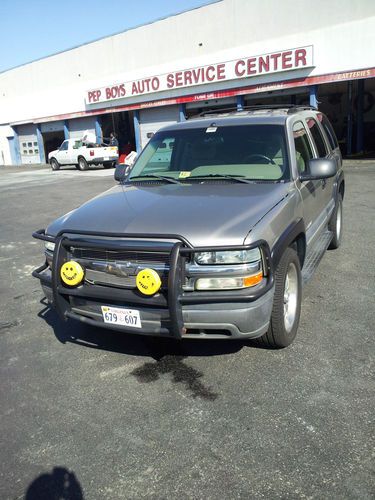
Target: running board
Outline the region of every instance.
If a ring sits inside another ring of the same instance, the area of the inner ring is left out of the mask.
[[[320,261],[331,242],[333,235],[332,231],[324,231],[320,236],[307,253],[303,267],[302,272],[302,284],[305,285],[310,281],[313,276],[315,271],[318,266]]]

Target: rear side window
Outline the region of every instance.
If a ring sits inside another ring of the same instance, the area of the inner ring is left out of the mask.
[[[298,172],[301,173],[308,171],[308,166],[309,160],[313,158],[313,154],[310,142],[308,137],[307,132],[302,122],[299,121],[294,124],[293,129],[293,134],[295,146],[296,153],[296,157]]]
[[[318,156],[319,157],[321,158],[326,156],[327,155],[327,151],[323,136],[319,128],[319,126],[317,122],[312,118],[307,118],[307,123],[317,148]]]
[[[331,124],[325,115],[318,113],[318,118],[323,128],[326,133],[328,140],[332,149],[335,149],[339,147],[337,139],[333,128]]]

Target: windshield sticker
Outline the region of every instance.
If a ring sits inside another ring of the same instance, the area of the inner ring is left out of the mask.
[[[206,133],[212,133],[217,131],[217,127],[210,126],[210,128],[209,126],[206,130]]]
[[[190,171],[181,171],[179,174],[179,178],[185,178],[190,177],[191,173]]]

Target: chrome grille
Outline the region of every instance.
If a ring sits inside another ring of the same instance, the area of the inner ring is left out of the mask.
[[[85,281],[90,284],[95,285],[112,286],[122,288],[136,288],[136,276],[119,276],[99,271],[88,269],[86,269],[85,276]],[[164,275],[165,276],[160,276],[162,283],[162,288],[167,288],[167,283],[168,277]]]
[[[124,288],[136,288],[136,275],[142,269],[149,267],[157,271],[162,281],[162,289],[167,287],[170,258],[170,253],[162,252],[135,251],[131,249],[110,250],[72,247],[70,247],[69,257],[79,262],[85,268],[85,282],[89,285],[93,285],[110,286]]]
[[[94,249],[74,248],[72,247],[70,252],[73,259],[79,259],[97,260],[114,261],[128,261],[137,264],[164,264],[169,265],[170,259],[170,253],[156,252],[143,252],[128,250],[110,250]]]

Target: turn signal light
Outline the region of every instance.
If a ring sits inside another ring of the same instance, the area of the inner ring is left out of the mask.
[[[263,273],[261,272],[257,273],[257,274],[243,278],[243,283],[244,287],[251,287],[256,285],[260,283],[261,282],[263,277]]]

